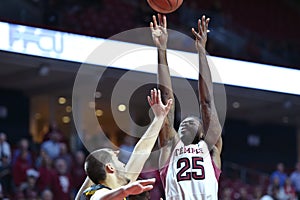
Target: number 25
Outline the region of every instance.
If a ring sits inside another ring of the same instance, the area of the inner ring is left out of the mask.
[[[199,164],[198,161],[203,162],[203,158],[201,157],[192,157],[192,169],[198,169],[202,172],[201,173],[199,176],[196,172],[186,172],[189,169],[191,168],[190,161],[188,158],[180,158],[177,162],[177,169],[180,168],[182,169],[180,169],[177,175],[177,182],[182,181],[194,179],[195,180],[201,180],[205,179],[205,176],[204,169],[203,165]],[[182,175],[185,171],[187,175]],[[180,167],[183,162],[183,168]]]

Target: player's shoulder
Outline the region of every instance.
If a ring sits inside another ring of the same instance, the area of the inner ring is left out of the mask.
[[[111,189],[103,185],[99,184],[97,185],[93,185],[89,187],[83,192],[84,196],[91,196],[95,194],[95,193],[99,193],[106,192],[110,190],[111,190]]]
[[[97,190],[93,193],[92,197],[93,196],[91,199],[95,198],[99,199],[98,198],[104,195],[111,190],[108,189],[106,188],[102,188]]]
[[[206,141],[204,140],[200,140],[197,145],[200,147],[204,147],[208,149],[208,145]]]

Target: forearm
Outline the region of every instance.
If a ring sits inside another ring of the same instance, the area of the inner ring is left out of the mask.
[[[170,73],[167,61],[167,54],[166,50],[164,50],[158,49],[158,86],[161,91],[163,103],[166,103],[168,99],[173,99],[173,103],[174,101],[174,97],[172,88],[172,84],[171,80]],[[174,108],[174,105],[171,107]],[[169,113],[170,115],[170,112]]]
[[[131,182],[135,181],[138,177],[146,161],[149,157],[152,150],[156,141],[160,130],[163,123],[164,119],[163,117],[154,117],[153,121],[149,127],[148,128],[146,132],[139,141],[136,145],[130,158],[126,166],[125,170],[128,174],[128,178],[132,181]]]
[[[158,53],[158,64],[162,64],[163,65],[168,66],[167,57],[167,50],[165,49],[161,49],[159,48],[157,49]]]
[[[198,80],[199,98],[201,106],[201,110],[203,122],[203,128],[205,133],[207,132],[210,121],[212,108],[213,100],[212,102],[213,89],[213,85],[212,81],[211,74],[206,56],[206,53],[204,49],[203,49],[198,52],[199,62],[199,78]]]
[[[201,51],[198,52],[199,58],[199,97],[201,105],[201,109],[203,124],[203,130],[206,135],[205,139],[209,146],[209,148],[212,148],[216,143],[221,134],[221,128],[218,117],[214,101],[213,90],[213,86],[211,73],[207,59],[205,50]]]
[[[198,85],[199,88],[200,96],[199,96],[201,103],[208,103],[209,105],[212,103],[213,87],[211,72],[209,66],[207,58],[206,53],[205,51],[200,51],[198,52],[199,64],[199,83],[198,81],[199,87]]]
[[[134,152],[137,153],[141,153],[145,152],[146,153],[151,152],[154,145],[157,139],[159,132],[161,129],[164,119],[164,117],[154,117],[153,121],[145,133],[141,138],[134,148]]]
[[[167,51],[165,50],[158,49],[158,86],[162,93],[162,98],[165,103],[168,99],[173,99],[173,104],[164,122],[161,130],[159,136],[159,146],[162,147],[166,146],[170,140],[175,135],[172,135],[172,129],[174,129],[174,125],[175,105],[175,101],[172,88],[172,84],[171,80],[170,73],[167,61]]]

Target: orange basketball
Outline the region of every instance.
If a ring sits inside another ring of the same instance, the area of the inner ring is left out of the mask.
[[[161,13],[165,14],[173,12],[179,8],[183,2],[183,0],[147,0],[148,3],[151,8],[159,13]]]

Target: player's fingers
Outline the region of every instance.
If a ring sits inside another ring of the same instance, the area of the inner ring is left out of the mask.
[[[202,31],[206,26],[206,19],[204,18],[206,18],[204,14],[202,17]]]
[[[147,96],[148,102],[151,107],[152,105],[152,101],[150,97],[151,96]]]
[[[154,88],[155,92],[155,103],[158,104],[159,102],[159,97],[157,96],[159,96],[156,88]]]
[[[206,28],[206,33],[210,32],[208,28],[210,20],[210,18],[207,18],[206,21],[206,26],[205,24]]]
[[[194,28],[191,29],[194,36],[197,37],[197,34]]]
[[[202,34],[205,34],[206,32],[206,22],[205,15],[203,15],[201,21],[201,28]]]
[[[151,90],[151,98],[152,106],[155,102],[154,101],[154,92],[155,91]]]
[[[193,34],[196,38],[197,39],[201,38],[200,37],[198,33],[196,32],[194,28],[192,28],[192,32]]]
[[[154,184],[156,180],[155,178],[150,178],[152,179],[139,180],[139,183],[144,186],[151,184]]]
[[[207,29],[210,21],[210,18],[207,18],[206,21],[206,27]]]
[[[164,28],[167,28],[167,22],[166,15],[163,15],[163,20]]]
[[[153,22],[150,22],[150,28],[152,32],[154,31]]]
[[[201,36],[203,33],[201,25],[202,22],[200,18],[198,21],[198,32]]]
[[[161,26],[162,26],[162,17],[160,13],[158,13],[158,25]]]
[[[208,30],[208,24],[209,20],[206,19],[204,24],[203,27],[203,33],[206,34],[207,34]]]
[[[152,190],[150,189],[153,189],[153,185],[146,185],[148,186],[144,186],[143,189],[144,193],[146,191]]]
[[[157,103],[161,103],[162,102],[161,99],[161,93],[160,89],[158,89],[157,102]]]
[[[156,104],[156,96],[155,92],[156,94],[156,89],[155,88],[151,90],[151,95],[152,103],[155,104]]]
[[[173,100],[171,99],[170,98],[167,102],[166,108],[167,106],[167,111],[169,111],[173,103]]]
[[[154,27],[155,29],[158,25],[157,24],[156,16],[154,15],[152,16],[153,20]]]

